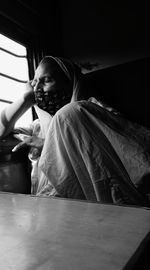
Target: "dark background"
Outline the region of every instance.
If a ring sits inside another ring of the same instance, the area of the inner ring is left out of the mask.
[[[133,1],[89,0],[45,0],[41,1],[31,0],[1,0],[0,13],[1,31],[10,31],[11,36],[18,34],[23,40],[27,40],[29,43],[34,42],[44,48],[45,54],[50,54],[68,57],[83,63],[93,62],[96,66],[101,68],[145,56],[149,55],[150,51],[150,37],[149,32],[150,20],[148,4],[146,1]]]

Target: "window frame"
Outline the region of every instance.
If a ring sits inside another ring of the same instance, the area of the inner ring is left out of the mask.
[[[40,50],[36,44],[35,48],[34,49],[34,41],[35,43],[34,37],[32,41],[33,43],[31,44],[29,44],[28,39],[23,41],[22,42],[22,38],[17,35],[16,36],[14,39],[14,33],[12,36],[8,30],[8,34],[6,31],[2,31],[0,26],[0,33],[10,39],[26,47],[26,52],[27,52],[26,56],[28,68],[28,72],[29,80],[33,79],[35,70],[38,64],[41,55],[42,58],[42,53],[40,53]],[[6,77],[14,80],[20,82],[25,83],[26,81],[15,78],[6,74],[2,74],[4,73],[0,74],[4,77]],[[32,118],[33,120],[37,119],[37,115],[33,106],[31,108]],[[2,99],[0,96],[0,101],[9,104],[13,103],[12,102],[6,99]],[[20,56],[1,48],[2,50],[15,56],[20,57]]]
[[[41,15],[39,12],[35,12],[35,8],[31,10],[28,6],[24,6],[24,2],[23,4],[22,1],[15,0],[14,2],[10,1],[9,9],[8,6],[5,2],[2,3],[0,13],[0,33],[4,35],[18,43],[26,47],[27,53],[27,59],[29,76],[29,80],[32,80],[34,76],[35,71],[40,61],[47,53],[47,49],[43,49],[43,44],[41,44],[41,40],[43,39],[43,34],[40,30],[41,20],[40,22]],[[37,115],[33,106],[32,107],[32,114],[33,120],[37,118]],[[21,19],[25,17],[28,16],[28,21]],[[18,10],[20,10],[20,15],[18,18]]]
[[[22,58],[26,60],[27,61],[27,65],[28,79],[26,80],[20,79],[14,76],[12,76],[2,71],[1,73],[0,71],[0,76],[4,78],[10,79],[12,81],[16,81],[16,82],[25,84],[27,81],[27,80],[31,79],[29,77],[30,72],[29,71],[30,66],[29,68],[28,53],[28,49],[25,44],[23,44],[17,40],[15,40],[11,38],[6,34],[4,34],[0,32],[0,34],[13,41],[25,47],[26,51],[26,53],[21,55],[22,54],[17,54],[13,52],[8,49],[6,48],[8,47],[0,47],[0,50],[8,55],[14,56],[14,57],[18,58]],[[8,96],[6,100],[5,98],[0,96],[0,102],[7,106],[7,104],[10,104],[14,102],[12,100],[8,100]],[[32,108],[31,109],[31,118],[33,121],[35,117],[34,117],[35,115]]]

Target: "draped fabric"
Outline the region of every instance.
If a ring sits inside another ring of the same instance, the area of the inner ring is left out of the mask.
[[[109,128],[108,124],[103,121],[103,114],[107,113],[107,123],[109,120],[109,113],[98,105],[88,101],[79,101],[67,105],[57,112],[50,123],[42,153],[39,162],[39,166],[61,197],[80,198],[84,197],[88,200],[93,200],[103,202],[119,202],[130,204],[143,205],[147,204],[146,199],[137,189],[139,182],[144,175],[150,173],[149,161],[145,157],[143,150],[137,143]],[[114,119],[114,123],[121,120],[115,115],[110,117],[110,121]],[[116,199],[116,191],[120,190],[119,199]],[[133,174],[132,168],[135,169]],[[128,162],[129,158],[130,164]]]

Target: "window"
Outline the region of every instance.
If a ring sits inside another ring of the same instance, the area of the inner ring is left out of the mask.
[[[26,47],[20,44],[1,34],[0,35],[0,112],[2,111],[4,107],[8,106],[11,103],[19,98],[25,91],[25,85],[26,83],[29,79],[27,56],[27,52]],[[28,124],[32,122],[32,110],[30,109],[17,121],[16,126],[25,126],[30,125]]]

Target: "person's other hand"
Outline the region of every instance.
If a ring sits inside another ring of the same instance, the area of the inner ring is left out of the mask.
[[[12,150],[12,152],[15,152],[21,148],[28,146],[35,148],[36,148],[40,156],[41,151],[43,147],[44,141],[44,139],[34,136],[31,136],[23,134],[15,134],[17,135],[13,135],[18,139],[22,141],[21,142],[15,146]]]

